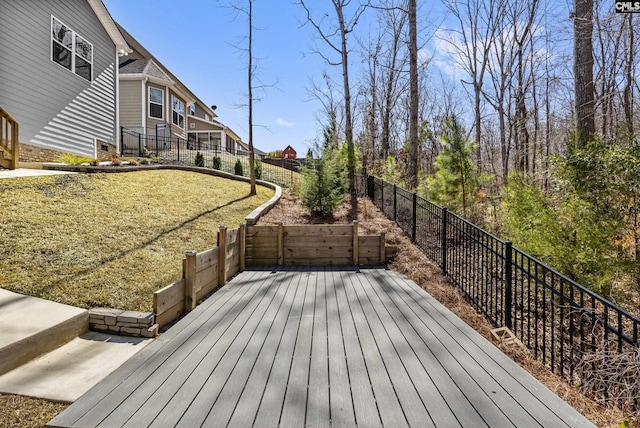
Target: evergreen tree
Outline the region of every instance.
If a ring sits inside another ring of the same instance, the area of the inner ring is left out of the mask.
[[[314,159],[308,152],[306,165],[302,170],[302,184],[299,192],[304,206],[308,208],[311,212],[325,216],[332,216],[339,204],[343,201],[345,192],[347,188],[347,178],[342,163],[347,161],[342,160],[341,151],[337,149],[332,150],[324,149],[323,156],[319,159]]]
[[[454,115],[445,120],[445,131],[438,140],[442,148],[435,161],[435,174],[427,178],[419,189],[419,193],[435,203],[454,209],[461,209],[465,216],[479,185],[479,176],[473,158],[476,149],[474,144],[466,138],[463,129]]]

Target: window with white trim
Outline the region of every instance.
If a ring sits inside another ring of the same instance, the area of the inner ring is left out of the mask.
[[[172,112],[173,110],[172,119],[172,123],[179,127],[184,129],[185,115],[185,103],[176,97],[172,95]]]
[[[196,108],[195,104],[191,104],[190,106],[189,104],[189,114],[193,116],[195,116],[196,112]]]
[[[149,87],[149,117],[160,119],[163,119],[164,103],[164,91],[161,89],[153,87]]]
[[[51,60],[87,80],[92,82],[93,60],[93,45],[86,40],[56,18],[51,16],[51,31],[52,39]]]

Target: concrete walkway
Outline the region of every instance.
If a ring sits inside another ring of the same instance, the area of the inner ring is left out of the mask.
[[[37,176],[64,175],[62,174],[76,174],[75,172],[63,171],[59,171],[39,169],[34,169],[20,168],[15,170],[0,170],[0,179],[11,178]]]
[[[149,343],[153,339],[132,338],[88,332],[88,310],[23,295],[0,289],[0,392],[42,398],[64,402],[73,402]]]
[[[4,393],[48,399],[54,401],[72,403],[152,341],[154,339],[148,339],[117,336],[93,332],[87,332],[63,346],[28,363],[0,377],[0,393]]]

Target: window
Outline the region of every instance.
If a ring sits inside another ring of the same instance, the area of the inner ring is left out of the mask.
[[[209,121],[210,119],[209,115],[206,113],[205,114],[205,120]]]
[[[172,123],[176,125],[181,128],[184,128],[185,106],[184,102],[180,100],[176,97],[172,95],[172,108],[173,112],[172,117]]]
[[[195,116],[196,112],[196,108],[195,104],[191,104],[189,107],[189,114],[193,116]]]
[[[52,41],[51,60],[87,80],[91,82],[92,78],[93,45],[87,41],[53,16],[51,25],[52,33]]]
[[[164,91],[161,89],[150,87],[149,90],[149,116],[153,118],[163,119],[163,110]]]

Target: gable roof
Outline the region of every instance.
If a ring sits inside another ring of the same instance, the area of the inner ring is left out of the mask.
[[[118,55],[122,56],[126,55],[132,51],[127,42],[119,30],[117,25],[111,16],[101,0],[86,0],[94,12],[109,36],[115,44]]]
[[[174,85],[174,89],[177,90],[187,98],[187,104],[198,102],[211,117],[217,117],[214,111],[201,100],[166,67],[156,58],[139,42],[119,24],[116,23],[117,27],[135,53],[148,62],[141,64],[131,65],[132,68],[145,70],[149,72],[157,73],[156,66],[166,78],[155,76],[165,82],[170,82]],[[121,65],[127,66],[134,63],[125,61]],[[129,74],[141,74],[139,73],[126,73]],[[149,64],[149,60],[154,64]],[[124,74],[121,68],[121,74]]]
[[[151,59],[128,59],[119,65],[119,73],[122,75],[142,75],[154,79],[159,80],[168,85],[172,85],[176,83]]]

